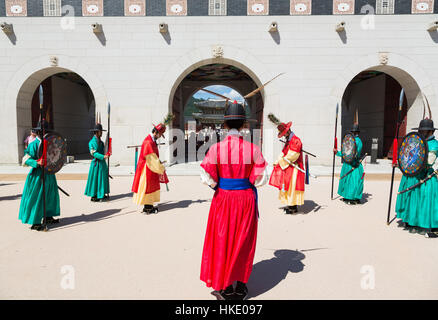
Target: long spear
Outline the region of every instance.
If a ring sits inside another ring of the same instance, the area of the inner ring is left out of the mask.
[[[108,115],[108,130],[107,139],[108,153],[111,153],[112,151],[112,143],[110,133],[110,119],[111,109],[109,101],[108,103],[108,107],[107,111]],[[108,163],[108,183],[109,185],[110,173],[110,157],[109,155],[107,159]],[[108,195],[109,197],[109,194]]]
[[[42,170],[42,182],[43,188],[42,192],[43,202],[43,224],[42,226],[44,231],[47,231],[46,212],[46,206],[45,185],[45,152],[46,152],[44,143],[45,129],[45,118],[43,112],[43,89],[42,85],[40,85],[39,90],[40,111],[40,115],[41,123],[40,121],[42,136],[42,142],[41,140],[42,148],[42,165],[43,163]]]
[[[338,119],[339,103],[337,103],[336,110],[335,130],[334,139],[334,149],[338,150],[337,149],[337,127]],[[332,181],[331,194],[331,198],[333,201],[334,183],[335,165],[336,155],[333,151],[333,158],[332,177]]]
[[[397,120],[396,133],[393,143],[393,147],[392,172],[391,184],[390,188],[389,201],[387,217],[387,225],[389,225],[391,208],[392,197],[394,180],[395,174],[395,169],[397,164],[398,144],[398,140],[399,132],[402,120],[402,112],[404,97],[404,91],[403,87],[400,94],[399,103],[398,116]]]

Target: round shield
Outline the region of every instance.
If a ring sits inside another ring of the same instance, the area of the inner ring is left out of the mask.
[[[349,164],[350,164],[354,163],[357,159],[357,149],[356,140],[353,134],[349,133],[347,134],[346,134],[344,138],[343,138],[341,150],[342,156],[343,161]]]
[[[46,141],[47,153],[47,163],[45,168],[47,173],[54,174],[58,172],[63,166],[67,160],[67,144],[64,138],[58,133],[54,132],[51,132],[44,135],[44,141]],[[42,158],[42,148],[43,144],[41,143],[38,150],[38,158]]]
[[[426,168],[428,157],[428,149],[427,142],[416,132],[412,132],[405,136],[402,142],[399,147],[397,158],[399,167],[403,174],[407,176],[415,176],[419,173]]]

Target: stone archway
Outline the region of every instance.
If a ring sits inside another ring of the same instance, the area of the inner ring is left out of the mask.
[[[369,72],[375,72],[379,74],[385,75],[399,85],[399,89],[404,88],[405,92],[405,106],[407,113],[404,126],[408,132],[412,127],[416,127],[421,119],[423,112],[422,92],[426,95],[431,105],[435,105],[436,97],[433,87],[427,74],[416,64],[412,61],[402,56],[392,53],[387,53],[383,55],[370,55],[358,60],[347,67],[338,78],[336,85],[333,89],[331,97],[343,106],[340,110],[340,119],[344,118],[344,127],[342,125],[342,121],[339,121],[338,132],[346,133],[347,126],[352,124],[345,119],[352,118],[352,110],[347,111],[351,114],[345,114],[347,104],[351,103],[351,97],[347,96],[351,88],[351,82],[360,75]],[[381,121],[383,127],[384,115],[384,109],[381,109],[382,113],[374,120]],[[392,98],[398,101],[399,90]],[[383,140],[378,149],[389,149],[383,146]],[[368,141],[368,149],[372,142]],[[376,65],[380,58],[381,63]],[[384,152],[380,151],[381,156]]]
[[[165,113],[172,111],[173,98],[179,85],[184,78],[193,71],[204,65],[213,64],[228,64],[233,66],[242,70],[250,76],[258,86],[268,81],[279,73],[266,69],[266,65],[262,63],[249,52],[244,49],[231,46],[219,46],[220,50],[215,46],[207,46],[188,51],[178,59],[173,65],[169,66],[168,70],[160,81],[161,87],[156,97],[156,107],[151,113],[152,121],[160,121]],[[277,112],[278,110],[280,96],[278,87],[276,81],[274,81],[262,90],[261,94],[263,99],[263,113]],[[167,140],[160,153],[169,161],[170,157],[169,141]],[[269,154],[273,153],[273,146],[270,144],[263,144],[263,150],[267,150]],[[263,132],[263,137],[272,136],[272,133],[264,127]]]
[[[100,81],[90,70],[89,66],[80,63],[78,59],[65,56],[57,56],[56,58],[49,56],[43,56],[26,64],[17,72],[13,76],[8,86],[4,104],[5,116],[11,129],[8,133],[8,150],[16,150],[16,154],[11,152],[3,158],[0,161],[4,163],[20,163],[23,152],[23,144],[22,139],[26,132],[32,125],[31,109],[32,99],[38,86],[44,80],[56,74],[65,73],[71,73],[79,75],[88,85],[94,97],[96,112],[102,113],[102,122],[107,120],[106,110],[107,98],[103,86]]]

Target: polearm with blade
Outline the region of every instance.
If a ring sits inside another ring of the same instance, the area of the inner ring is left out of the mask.
[[[393,146],[392,173],[390,191],[389,197],[389,201],[387,217],[387,225],[389,225],[390,221],[390,217],[392,198],[393,188],[395,173],[395,169],[397,164],[398,144],[398,140],[399,132],[402,120],[402,112],[404,97],[404,90],[403,87],[400,94],[399,103],[398,116],[397,120],[396,133],[393,143]]]
[[[111,109],[109,101],[108,103],[108,107],[107,111],[108,115],[108,129],[107,140],[108,146],[107,144],[108,150],[107,149],[108,154],[110,154],[112,150],[112,143],[110,133],[110,119]],[[108,163],[108,184],[109,186],[110,176],[110,157],[109,155],[107,159]],[[109,194],[108,195],[109,197]]]
[[[338,150],[337,149],[337,127],[338,119],[339,103],[337,103],[336,110],[335,130],[334,139],[334,149]],[[333,151],[333,157],[332,176],[332,181],[331,194],[331,198],[333,201],[334,183],[335,165],[336,159],[336,155]]]
[[[45,164],[46,166],[45,152],[46,152],[44,143],[45,129],[45,120],[43,108],[43,89],[42,85],[40,85],[39,90],[40,111],[40,115],[41,123],[40,121],[42,138],[41,145],[43,146],[41,147],[42,153],[42,184],[43,188],[42,192],[43,202],[43,221],[42,226],[44,231],[47,231],[46,215],[46,206],[45,185]]]

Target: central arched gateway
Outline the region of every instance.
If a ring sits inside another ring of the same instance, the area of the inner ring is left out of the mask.
[[[188,143],[190,127],[190,123],[195,124],[194,127],[197,135],[200,130],[204,129],[203,124],[198,121],[194,121],[187,104],[191,97],[202,88],[208,87],[214,85],[222,85],[233,89],[243,96],[253,91],[262,85],[261,81],[247,68],[238,62],[222,59],[221,63],[211,63],[211,60],[199,63],[187,69],[177,80],[173,86],[169,100],[169,111],[176,115],[172,125],[173,129],[183,130],[185,139],[186,153],[189,152]],[[261,145],[262,140],[264,98],[264,93],[263,90],[245,101],[251,119],[257,120],[248,124],[249,129],[254,142]],[[175,154],[175,149],[170,156],[171,162]],[[261,130],[254,135],[255,130]],[[187,154],[184,161],[188,161]],[[198,158],[195,160],[203,160]],[[181,163],[181,160],[176,161]]]

